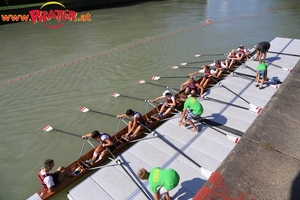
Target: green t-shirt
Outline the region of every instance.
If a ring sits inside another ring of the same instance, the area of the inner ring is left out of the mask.
[[[261,63],[257,66],[257,70],[267,70],[267,65],[265,63]]]
[[[168,191],[172,190],[174,188],[178,185],[180,178],[179,174],[176,171],[172,169],[163,169],[156,167],[155,167],[151,169],[150,174],[148,179],[150,188],[153,193],[156,193],[158,188],[161,187],[165,188]]]
[[[197,115],[201,115],[203,112],[203,107],[199,101],[193,97],[189,97],[185,102],[184,105],[184,109],[185,109],[189,108],[193,110],[193,113]]]

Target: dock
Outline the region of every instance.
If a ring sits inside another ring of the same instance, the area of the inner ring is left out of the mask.
[[[299,52],[300,40],[278,37],[270,42],[271,46],[267,58],[269,80],[264,89],[260,90],[255,86],[254,76],[258,62],[251,59],[236,69],[234,73],[228,75],[218,84],[209,89],[204,96],[198,98],[204,108],[203,120],[197,122],[199,133],[192,132],[189,127],[178,126],[179,113],[175,115],[156,129],[151,131],[148,135],[107,164],[70,190],[67,197],[71,200],[92,199],[146,199],[153,198],[148,186],[148,181],[142,181],[137,178],[136,173],[141,167],[149,170],[153,167],[172,168],[180,174],[180,184],[169,193],[173,199],[205,199],[206,193],[200,190],[213,184],[207,180],[227,169],[225,164],[232,154],[236,154],[242,147],[245,135],[250,127],[259,126],[262,119],[256,120],[262,115],[267,118],[265,107],[276,93],[281,90],[281,86],[293,70],[299,60]],[[231,171],[231,180],[245,178]]]

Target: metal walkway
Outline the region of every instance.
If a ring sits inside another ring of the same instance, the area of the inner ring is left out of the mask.
[[[254,86],[254,79],[250,76],[255,76],[255,72],[258,62],[251,59],[247,61],[245,65],[238,68],[235,74],[228,75],[221,83],[211,88],[207,93],[205,98],[198,99],[202,104],[204,108],[204,112],[202,116],[219,124],[211,125],[207,122],[203,123],[197,122],[196,124],[201,131],[196,134],[190,131],[189,128],[179,127],[177,123],[179,115],[168,121],[155,130],[156,136],[150,134],[142,140],[123,153],[118,157],[122,162],[125,168],[144,190],[144,194],[130,178],[123,168],[114,161],[112,161],[107,165],[113,165],[102,168],[87,178],[69,191],[68,198],[74,200],[78,200],[103,199],[107,200],[114,199],[118,200],[129,199],[147,199],[147,195],[153,198],[146,181],[140,181],[136,176],[136,172],[141,168],[150,169],[155,166],[166,168],[174,168],[180,175],[180,184],[169,193],[173,199],[192,199],[209,177],[211,172],[215,171],[229,153],[233,149],[240,134],[246,131],[276,91],[276,88],[280,86],[280,81],[283,82],[300,58],[289,54],[297,54],[296,50],[300,45],[300,40],[284,38],[275,38],[271,43],[270,52],[277,52],[285,54],[272,53],[268,53],[267,61],[271,63],[268,68],[268,76],[270,80],[264,89],[260,90]]]

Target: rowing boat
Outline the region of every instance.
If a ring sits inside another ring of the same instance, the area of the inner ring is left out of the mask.
[[[78,180],[88,173],[89,173],[91,169],[104,164],[108,162],[109,160],[107,155],[99,161],[91,165],[87,165],[84,161],[92,158],[94,152],[94,148],[87,153],[66,167],[66,168],[72,172],[79,168],[82,170],[75,176],[64,181],[54,187],[54,191],[50,192],[43,188],[37,191],[34,195],[29,198],[30,200],[43,199],[47,199],[51,197]],[[159,126],[164,120],[170,117],[175,114],[171,112],[162,118],[157,118],[157,114],[159,111],[162,105],[160,104],[148,112],[144,116],[143,114],[143,119],[146,123],[147,128],[152,130]],[[115,146],[113,153],[114,155],[120,153],[126,149],[130,145],[129,141],[122,138],[123,135],[127,133],[128,128],[126,127],[116,133],[115,135],[111,136],[111,140],[112,140]],[[145,128],[136,136],[129,140],[137,140],[145,136]],[[183,102],[177,104],[177,110],[181,110],[183,106]],[[183,90],[176,94],[176,99],[180,99],[179,94],[185,90]],[[200,82],[202,78],[200,78],[197,82]],[[106,150],[103,146],[101,150]],[[214,84],[210,83],[208,87]]]
[[[41,189],[29,199],[48,199],[74,182],[75,182],[88,173],[90,169],[101,165],[109,162],[108,155],[97,162],[91,165],[87,165],[84,161],[91,159],[95,150],[93,149],[66,167],[69,171],[74,172],[78,167],[82,171],[75,176],[64,181],[55,186],[53,192],[49,192],[49,191],[43,188]],[[143,116],[143,120],[149,129],[154,129],[162,123],[161,119],[165,119],[171,117],[175,113],[168,113],[165,117],[161,118],[156,117],[162,105],[158,105],[158,106],[154,108],[145,114]],[[131,144],[129,141],[123,139],[122,136],[127,133],[128,128],[126,127],[116,133],[116,134],[110,137],[115,146],[115,150],[111,153],[117,154],[123,151],[127,147]],[[130,139],[131,141],[139,139],[145,136],[145,132],[146,130],[142,130],[138,135]],[[177,108],[179,109],[182,108],[182,104],[179,104]],[[179,98],[179,94],[176,94],[176,98]],[[103,146],[101,150],[106,150]]]

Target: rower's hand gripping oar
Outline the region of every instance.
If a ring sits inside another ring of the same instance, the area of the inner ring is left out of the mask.
[[[147,130],[154,136],[159,138],[160,139],[168,145],[179,153],[186,158],[191,162],[196,165],[196,166],[200,168],[202,174],[207,178],[209,178],[212,173],[212,172],[206,169],[205,169],[191,158],[183,152],[177,147],[173,144],[162,137],[157,131],[153,130],[153,131],[146,126],[142,123],[137,122]]]

